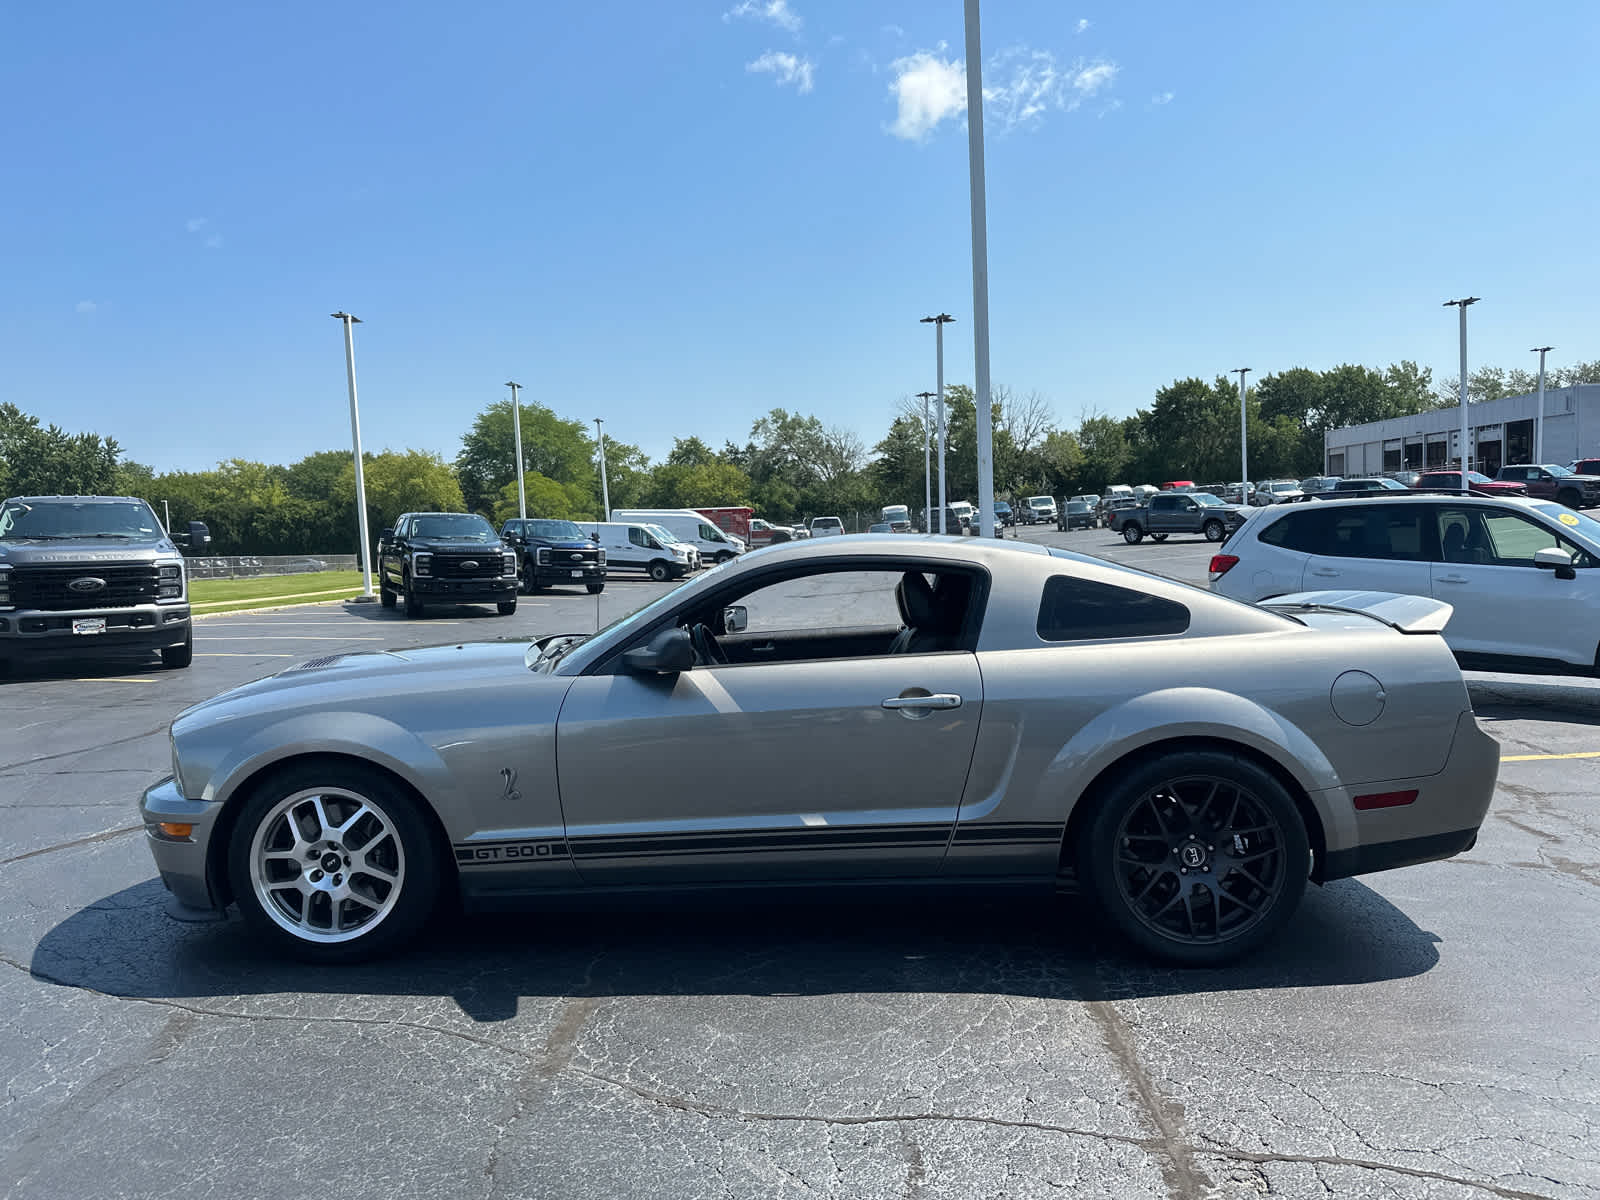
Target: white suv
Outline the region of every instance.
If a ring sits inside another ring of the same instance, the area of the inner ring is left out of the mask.
[[[844,533],[842,522],[839,517],[816,517],[810,522],[809,533],[812,538],[834,535],[840,535]]]
[[[1600,522],[1549,500],[1443,495],[1386,495],[1382,493],[1268,506],[1257,510],[1225,543],[1209,564],[1211,589],[1246,602],[1302,591],[1367,590],[1431,596],[1454,606],[1443,636],[1465,669],[1600,675]]]

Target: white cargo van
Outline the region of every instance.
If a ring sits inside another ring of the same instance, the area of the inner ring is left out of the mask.
[[[630,510],[616,509],[610,513],[612,522],[660,525],[679,539],[696,547],[703,561],[719,563],[727,561],[745,550],[743,541],[722,531],[704,515],[691,509],[663,510],[634,509]]]
[[[579,528],[587,535],[594,537],[605,552],[608,570],[630,569],[645,571],[653,580],[664,581],[681,577],[693,570],[692,549],[680,543],[666,542],[644,524],[620,522],[594,523],[578,522]]]

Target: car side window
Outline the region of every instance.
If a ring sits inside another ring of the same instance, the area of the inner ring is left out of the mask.
[[[1150,503],[1150,511],[1155,512],[1167,511],[1176,507],[1176,502],[1175,498],[1168,496],[1153,497]]]
[[[1040,639],[1055,642],[1141,638],[1181,634],[1189,628],[1191,614],[1185,605],[1151,594],[1071,576],[1053,576],[1044,586],[1036,627]]]
[[[409,520],[403,518],[398,523],[395,529],[395,535],[396,539],[409,537]]]
[[[647,543],[646,537],[643,531],[636,527],[630,527],[628,531],[628,536],[630,543],[641,548],[646,547]]]
[[[1492,565],[1534,568],[1534,555],[1539,549],[1558,548],[1571,553],[1574,567],[1590,568],[1596,564],[1592,555],[1560,536],[1546,526],[1519,514],[1489,511],[1473,514],[1481,524],[1488,554],[1485,560]]]

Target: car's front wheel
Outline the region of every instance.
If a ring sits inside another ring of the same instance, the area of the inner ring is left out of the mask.
[[[421,599],[413,593],[409,575],[403,580],[404,596],[404,609],[406,617],[414,619],[422,617],[424,612],[424,605]]]
[[[1154,533],[1150,535],[1155,542],[1164,542],[1169,535],[1165,533]]]
[[[440,889],[440,866],[433,840],[415,800],[392,780],[372,769],[352,763],[322,763],[294,765],[273,774],[251,794],[234,828],[227,853],[234,896],[249,927],[274,947],[309,960],[327,963],[351,962],[389,951],[414,936],[433,909]]]
[[[1559,492],[1557,499],[1559,503],[1569,508],[1576,510],[1581,507],[1581,493],[1572,489],[1564,489]]]
[[[649,565],[648,572],[651,579],[657,582],[667,582],[671,577],[671,569],[668,563],[662,560],[654,560]]]
[[[513,615],[517,609],[517,601],[514,599],[497,603],[497,611],[498,615],[505,616]]]
[[[1186,966],[1216,966],[1246,954],[1274,936],[1291,917],[1303,894],[1310,867],[1308,834],[1293,800],[1274,776],[1248,759],[1214,749],[1168,753],[1121,774],[1097,797],[1077,849],[1079,877],[1087,894],[1122,935],[1149,954]]]
[[[522,573],[522,583],[526,592],[532,594],[540,591],[540,585],[533,561],[530,559],[525,561]]]
[[[605,583],[587,583],[586,590],[589,594],[594,595],[601,594],[605,588]]]
[[[1213,519],[1207,521],[1202,528],[1207,540],[1213,542],[1221,542],[1225,535],[1225,529],[1221,521]]]
[[[187,668],[191,665],[193,656],[193,634],[192,627],[187,634],[184,642],[176,646],[166,647],[161,650],[161,656],[164,667],[171,669]]]
[[[1123,526],[1122,533],[1125,541],[1129,544],[1137,544],[1142,540],[1143,532],[1141,528],[1136,524],[1131,523]]]

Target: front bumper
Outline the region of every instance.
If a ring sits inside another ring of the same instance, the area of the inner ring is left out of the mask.
[[[1447,858],[1472,848],[1493,799],[1500,758],[1500,744],[1478,726],[1473,711],[1462,712],[1444,767],[1432,776],[1392,780],[1323,793],[1327,803],[1355,816],[1341,845],[1330,846],[1313,877],[1320,882]],[[1403,806],[1362,811],[1354,809],[1354,796],[1416,790],[1417,800]]]
[[[191,613],[188,603],[163,605],[143,605],[131,608],[67,612],[31,610],[0,611],[0,659],[18,659],[51,656],[93,656],[116,652],[153,651],[185,644],[190,635]],[[74,633],[74,623],[88,620],[104,621],[103,632],[88,634]]]
[[[554,565],[541,565],[535,562],[533,570],[536,581],[542,585],[566,582],[604,582],[607,577],[607,567],[590,564],[582,566],[567,567]]]
[[[195,909],[218,909],[222,906],[211,888],[207,870],[208,848],[215,821],[221,806],[215,802],[189,800],[182,795],[173,777],[167,776],[142,794],[140,810],[150,848],[163,884],[182,904]],[[175,837],[160,830],[161,823],[180,823],[192,826],[189,836]]]
[[[515,600],[518,589],[517,578],[503,576],[492,579],[463,580],[413,576],[410,582],[411,594],[433,600],[445,600],[464,603],[483,603]]]

